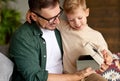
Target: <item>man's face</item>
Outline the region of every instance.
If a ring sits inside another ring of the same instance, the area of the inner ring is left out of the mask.
[[[59,6],[58,4],[54,7],[45,8],[41,9],[42,10],[38,13],[39,12],[35,13],[37,17],[36,16],[36,20],[37,24],[42,26],[42,28],[46,29],[53,30],[57,27],[55,26],[58,25],[60,23],[59,18],[60,15],[62,11]]]

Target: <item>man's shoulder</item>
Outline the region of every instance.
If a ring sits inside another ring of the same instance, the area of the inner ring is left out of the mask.
[[[35,28],[32,22],[31,24],[27,22],[26,22],[20,26],[15,32],[13,35],[13,36],[18,37],[23,37],[27,38],[32,35],[33,35],[33,30],[34,32]]]
[[[19,41],[24,42],[32,42],[35,36],[33,32],[34,31],[34,27],[31,27],[31,25],[27,23],[25,23],[22,25],[16,30],[11,39],[11,42],[21,42]]]
[[[10,42],[10,48],[21,48],[28,45],[33,46],[37,45],[37,41],[38,43],[37,37],[34,35],[33,30],[34,32],[34,27],[31,27],[31,24],[30,27],[28,23],[25,23],[19,27],[13,35]],[[33,28],[33,29],[32,30],[32,28]]]
[[[30,32],[30,25],[26,22],[20,26],[16,31],[15,34],[26,34],[29,30]]]

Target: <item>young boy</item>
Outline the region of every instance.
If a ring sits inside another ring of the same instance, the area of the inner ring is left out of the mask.
[[[111,53],[108,48],[107,44],[103,37],[101,33],[89,27],[87,23],[87,18],[89,15],[89,8],[86,7],[86,1],[84,0],[65,0],[63,6],[65,14],[67,18],[67,21],[62,21],[61,19],[61,23],[58,26],[58,30],[60,31],[62,38],[64,54],[63,59],[64,73],[72,73],[77,71],[76,62],[78,58],[81,55],[89,54],[87,55],[95,54],[91,56],[94,56],[100,54],[100,58],[96,58],[96,61],[100,63],[101,65],[100,69],[96,70],[96,72],[100,74],[108,80],[120,80],[120,77],[117,76],[120,76],[120,55],[116,56],[116,55]],[[103,59],[101,62],[101,55]]]
[[[111,52],[108,49],[107,43],[106,42],[103,37],[101,33],[89,27],[87,23],[87,18],[89,15],[89,8],[86,7],[86,3],[85,0],[65,0],[63,5],[65,14],[67,18],[67,21],[62,21],[61,19],[61,22],[58,27],[58,29],[60,32],[62,36],[63,45],[64,53],[63,60],[64,68],[64,72],[67,73],[72,73],[76,71],[77,69],[76,65],[76,61],[80,55],[90,54],[93,53],[93,47],[96,50],[100,51],[103,55],[102,55],[104,58],[104,62],[105,63],[101,64],[100,72],[104,72],[109,66],[111,64],[112,60]]]

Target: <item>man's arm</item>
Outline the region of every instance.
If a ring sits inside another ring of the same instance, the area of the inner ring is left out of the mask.
[[[79,71],[75,73],[67,74],[48,74],[48,80],[46,81],[79,81],[84,78],[96,72],[94,70],[90,68],[86,68],[86,69]]]

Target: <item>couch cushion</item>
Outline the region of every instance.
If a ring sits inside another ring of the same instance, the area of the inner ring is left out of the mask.
[[[14,65],[12,61],[2,53],[0,53],[0,81],[9,81],[11,77],[13,71],[13,67]]]

